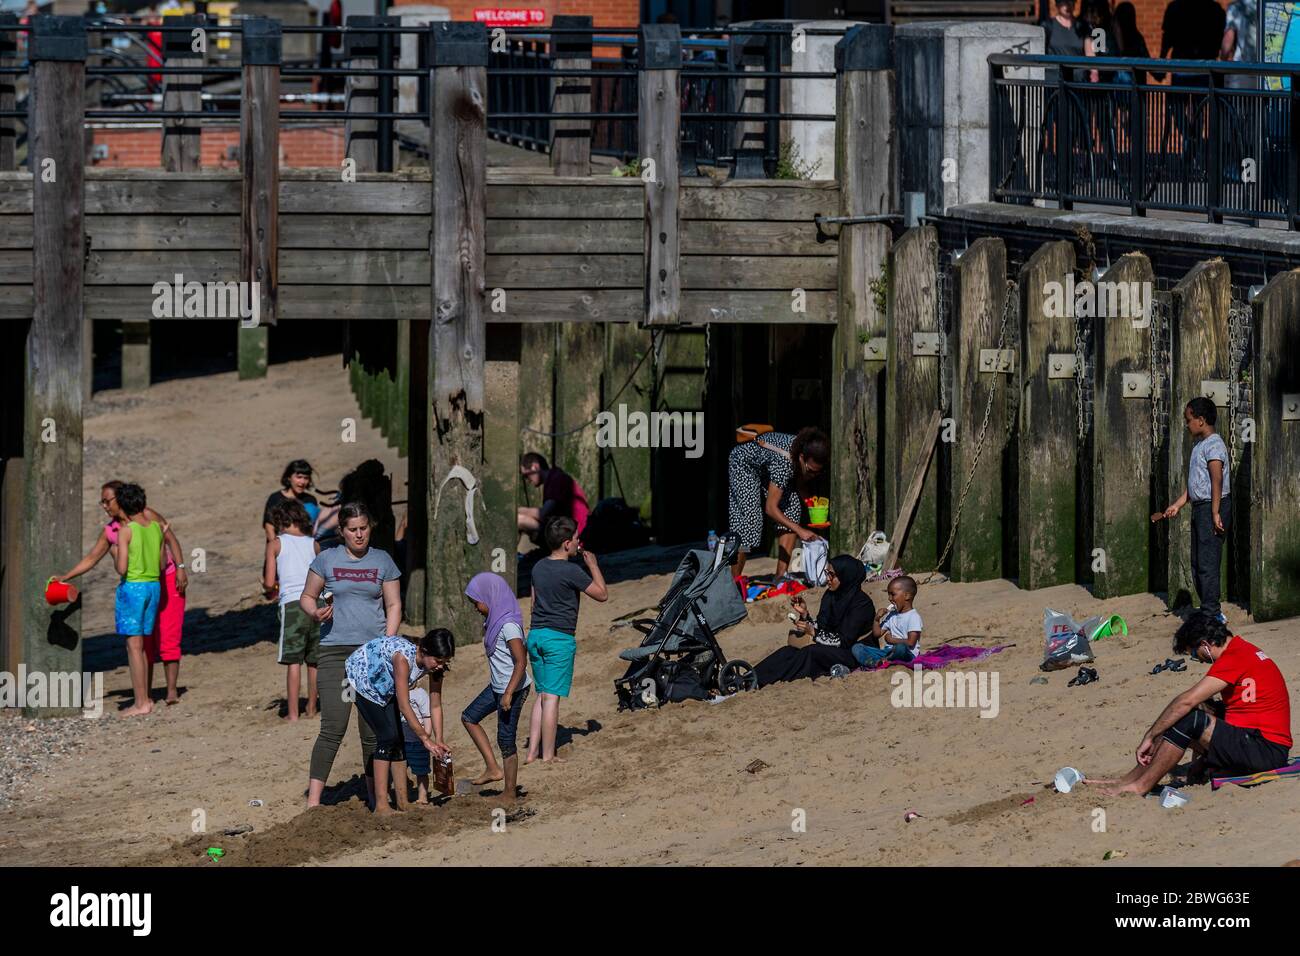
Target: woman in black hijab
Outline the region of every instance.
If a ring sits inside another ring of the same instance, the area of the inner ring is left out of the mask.
[[[811,632],[814,641],[810,646],[780,648],[755,666],[759,687],[778,682],[826,676],[834,665],[840,664],[851,670],[859,666],[851,653],[851,647],[862,639],[875,643],[870,635],[875,610],[873,602],[860,588],[866,576],[863,563],[848,555],[841,555],[831,559],[827,568],[828,590],[823,597],[815,622],[801,628],[805,634]]]

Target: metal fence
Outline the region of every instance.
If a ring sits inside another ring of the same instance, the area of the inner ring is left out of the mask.
[[[1007,202],[1054,201],[1067,210],[1080,203],[1125,207],[1134,216],[1158,209],[1202,214],[1211,222],[1221,222],[1225,216],[1280,221],[1295,229],[1300,218],[1300,150],[1293,121],[1298,69],[1276,64],[1215,64],[1211,62],[1003,55],[990,55],[990,189],[993,199]]]

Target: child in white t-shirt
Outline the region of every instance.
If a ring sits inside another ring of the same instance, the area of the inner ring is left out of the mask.
[[[853,646],[852,653],[861,666],[873,666],[885,661],[909,662],[921,653],[920,639],[923,628],[922,619],[913,606],[918,588],[914,579],[908,576],[899,576],[888,585],[890,604],[878,612],[872,630],[872,635],[883,642],[881,647],[872,647],[862,641]]]
[[[408,724],[403,715],[402,724],[408,765],[408,769],[415,775],[417,784],[417,802],[423,803],[428,801],[429,792],[430,759],[428,750],[424,746],[416,732]],[[429,692],[423,687],[419,686],[409,690],[409,701],[413,712],[423,725],[427,734],[433,733]]]

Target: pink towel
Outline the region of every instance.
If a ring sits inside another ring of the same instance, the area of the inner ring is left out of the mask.
[[[896,665],[908,667],[919,667],[923,669],[938,669],[960,661],[971,661],[981,659],[1014,645],[1000,645],[989,648],[964,646],[945,644],[921,654],[909,661],[888,660],[874,669],[880,669],[885,666]]]

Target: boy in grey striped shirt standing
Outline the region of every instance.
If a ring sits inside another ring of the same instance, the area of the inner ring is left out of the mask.
[[[1187,403],[1183,413],[1186,426],[1193,440],[1186,488],[1183,494],[1165,510],[1152,515],[1152,522],[1174,518],[1184,506],[1190,503],[1192,508],[1191,537],[1191,567],[1202,613],[1224,620],[1220,605],[1220,574],[1223,546],[1231,519],[1229,457],[1225,442],[1215,430],[1217,410],[1213,402],[1206,397],[1196,397]]]

